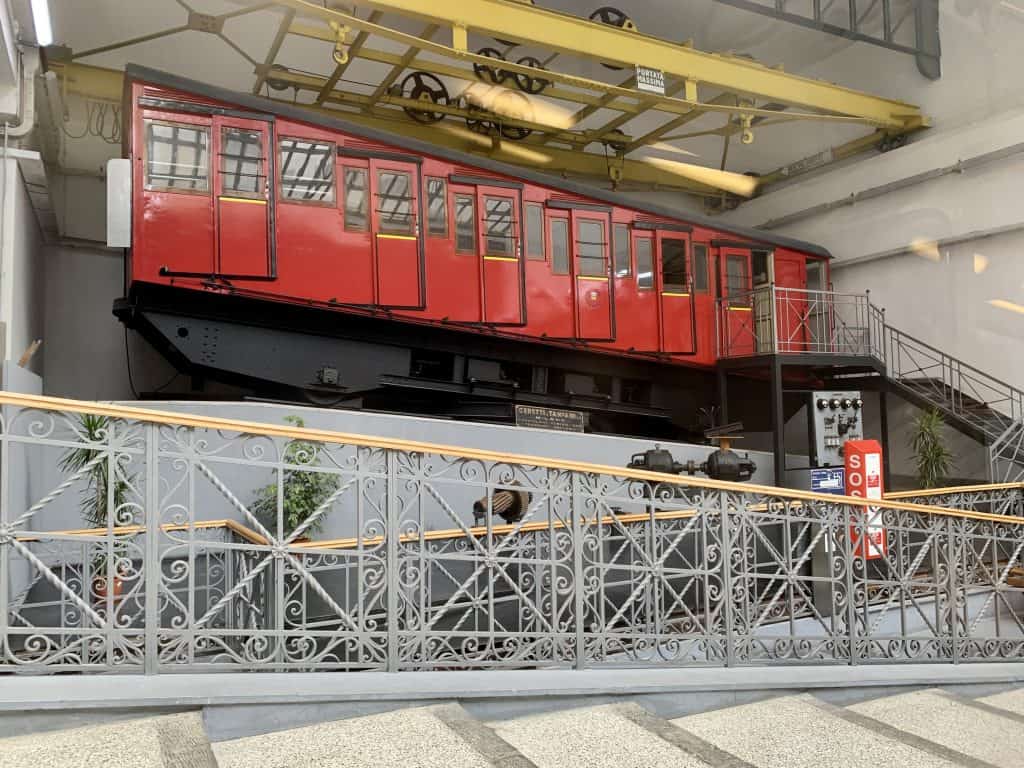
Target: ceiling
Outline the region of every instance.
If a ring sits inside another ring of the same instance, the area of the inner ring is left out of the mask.
[[[257,79],[256,71],[272,47],[284,10],[255,0],[50,0],[56,41],[74,51],[78,62],[117,70],[135,62],[239,91],[251,92]],[[642,31],[673,41],[692,40],[696,49],[749,56],[769,66],[783,66],[786,72],[817,77],[833,73],[837,61],[848,60],[851,51],[875,62],[864,74],[847,66],[842,84],[881,95],[913,101],[917,94],[912,86],[923,84],[912,57],[783,23],[709,0],[631,0],[622,7]],[[658,156],[732,171],[765,173],[865,134],[865,125],[792,122],[756,130],[753,144],[724,140],[720,131],[733,116],[710,112],[685,125],[685,133],[718,132],[668,142],[638,151],[640,155]],[[91,130],[97,119],[95,106],[69,100],[52,130],[58,146],[56,162],[63,168],[84,171],[101,167],[105,157],[118,155],[118,143]],[[294,72],[327,77],[335,70],[331,43],[288,34],[274,61]],[[388,65],[360,59],[351,63],[338,87],[355,94],[371,94],[390,70]],[[227,19],[219,35],[187,28],[167,36],[158,33],[188,26],[189,10],[204,14],[239,14]],[[619,84],[629,72],[614,72],[593,61],[569,61],[568,72],[612,84]],[[601,0],[538,0],[544,7],[587,17]],[[640,114],[619,127],[630,136],[639,136],[656,127],[665,115]],[[598,109],[576,127],[594,129],[620,113]],[[387,18],[389,26],[414,33],[422,32],[422,24],[407,19]],[[270,96],[312,102],[316,93],[264,90]],[[31,28],[27,0],[11,0],[26,30]],[[569,114],[579,107],[541,96],[535,98]],[[497,45],[494,40],[470,35],[469,50]],[[543,60],[549,52],[520,45],[514,56],[534,55]],[[378,50],[402,53],[405,47],[374,38]],[[357,6],[354,12],[365,19],[368,10]],[[103,112],[113,130],[113,111]],[[347,11],[352,3],[332,3]],[[592,145],[586,151],[601,152],[603,147]],[[715,94],[700,93],[703,101]],[[900,77],[884,77],[895,70]],[[474,79],[467,66],[467,80]]]

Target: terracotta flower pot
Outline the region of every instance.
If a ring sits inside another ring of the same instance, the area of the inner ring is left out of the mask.
[[[108,579],[104,576],[100,576],[93,579],[93,592],[98,601],[105,601],[108,595]],[[116,576],[113,579],[113,597],[116,601],[122,597],[124,589],[124,580]]]

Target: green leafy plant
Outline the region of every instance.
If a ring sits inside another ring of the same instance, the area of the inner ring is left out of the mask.
[[[944,418],[939,410],[933,409],[920,413],[915,419],[912,427],[910,444],[915,456],[917,478],[921,488],[937,488],[945,481],[953,466],[953,456],[946,443],[943,432]]]
[[[283,456],[284,463],[302,468],[285,468],[282,474],[284,536],[288,536],[311,517],[318,508],[339,488],[340,480],[336,475],[310,470],[320,464],[321,444],[313,441],[296,439],[289,442]],[[259,489],[250,508],[262,525],[272,532],[277,532],[278,484],[274,482]],[[323,513],[311,523],[304,533],[313,534],[322,529],[325,517]],[[285,422],[300,428],[306,426],[299,416],[287,416]]]
[[[71,448],[64,452],[59,465],[62,471],[72,475],[84,471],[83,477],[85,485],[80,494],[79,508],[86,523],[92,528],[106,528],[117,511],[125,508],[129,498],[131,477],[119,476],[111,472],[110,462],[105,458],[102,446],[110,434],[111,424],[109,417],[91,414],[81,414],[78,421],[81,438],[84,442],[96,445]],[[92,559],[93,572],[103,574],[107,569],[108,552],[104,544],[101,552]],[[125,556],[126,548],[123,543],[114,543],[113,554],[115,561]]]

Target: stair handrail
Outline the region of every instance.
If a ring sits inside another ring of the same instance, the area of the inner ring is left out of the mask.
[[[893,368],[898,358],[894,353],[895,349],[915,345],[938,357],[937,363],[942,372],[942,382],[952,390],[963,395],[962,387],[957,386],[960,381],[955,381],[953,375],[954,365],[957,372],[957,379],[962,380],[965,371],[977,378],[979,383],[995,391],[1004,390],[1006,394],[1005,401],[1009,403],[1010,411],[1007,415],[1014,423],[1008,429],[1021,421],[1024,416],[1024,391],[985,372],[887,323],[883,330],[886,335],[886,369],[888,377],[899,382],[900,372]],[[955,415],[959,414],[954,402],[952,407],[948,409]],[[991,401],[984,401],[988,406]]]

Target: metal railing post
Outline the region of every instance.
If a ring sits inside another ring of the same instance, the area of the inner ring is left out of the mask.
[[[10,507],[9,474],[9,461],[10,443],[8,433],[11,421],[11,408],[5,405],[0,407],[0,480],[0,529],[4,529],[6,521],[15,517]],[[9,640],[8,636],[9,618],[9,599],[14,596],[8,595],[11,588],[10,577],[10,557],[11,543],[0,538],[0,661],[6,657],[6,650]]]
[[[960,570],[957,565],[954,526],[953,518],[947,518],[945,528],[947,539],[947,582],[948,618],[949,624],[948,629],[951,645],[951,659],[954,664],[958,664],[960,659],[958,636],[958,609],[959,603],[958,574]]]
[[[585,609],[583,567],[583,521],[582,516],[583,508],[579,500],[580,484],[578,472],[572,471],[571,495],[570,504],[570,516],[573,533],[573,579],[575,642],[575,669],[585,669],[584,613]]]
[[[387,672],[397,672],[399,667],[398,629],[398,592],[399,576],[398,572],[399,514],[397,495],[397,457],[395,449],[387,449],[386,510],[386,578],[387,628]]]
[[[840,535],[843,542],[843,555],[845,562],[847,601],[847,635],[850,665],[856,666],[859,662],[859,647],[860,643],[857,631],[857,607],[855,601],[854,564],[853,543],[851,534],[852,528],[852,508],[847,504],[844,508],[844,525]],[[838,557],[838,546],[835,551]]]
[[[142,570],[145,581],[145,673],[149,675],[156,674],[159,670],[159,653],[158,640],[160,619],[158,606],[160,581],[162,576],[162,564],[159,553],[160,516],[159,503],[159,470],[157,452],[158,424],[148,424],[145,428],[145,473],[146,481],[144,510],[146,535],[145,559]]]
[[[782,351],[779,348],[778,315],[777,305],[778,299],[777,287],[773,281],[769,287],[770,292],[769,295],[769,320],[771,324],[772,334],[772,354],[778,354]]]
[[[722,551],[721,559],[723,594],[723,615],[725,632],[726,654],[726,667],[735,666],[735,638],[734,634],[735,612],[734,599],[732,583],[732,554],[731,525],[728,512],[728,495],[726,491],[719,491],[718,496],[719,504],[721,545]]]

